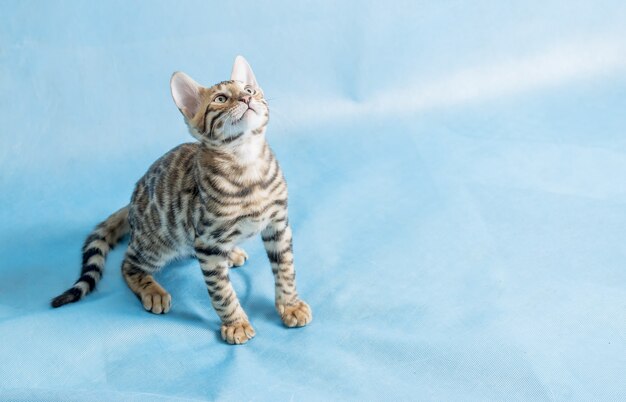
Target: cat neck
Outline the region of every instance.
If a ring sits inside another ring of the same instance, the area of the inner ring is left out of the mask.
[[[198,169],[200,180],[200,184],[202,187],[203,172],[209,172],[227,177],[232,181],[244,185],[256,183],[263,180],[269,171],[268,164],[272,157],[272,152],[265,140],[264,131],[253,133],[247,133],[238,140],[228,144],[223,144],[220,146],[213,146],[203,143],[200,147],[196,160],[196,169]]]
[[[228,160],[241,166],[254,165],[261,157],[267,146],[265,139],[265,128],[258,130],[249,130],[238,136],[235,140],[228,142],[213,143],[201,142],[201,147],[205,153],[213,155],[221,160]]]
[[[258,176],[259,172],[263,171],[262,167],[267,164],[268,156],[271,152],[265,138],[265,128],[261,130],[251,131],[247,132],[239,138],[229,143],[213,144],[201,143],[201,160],[206,167],[207,163],[213,166],[228,170],[232,170],[243,174],[244,170],[252,176]]]
[[[256,164],[259,160],[267,144],[265,140],[265,128],[261,131],[250,130],[243,135],[240,139],[228,144],[226,144],[222,147],[224,151],[231,154],[240,165],[247,165]]]

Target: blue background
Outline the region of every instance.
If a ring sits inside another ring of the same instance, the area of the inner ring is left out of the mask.
[[[431,400],[605,400],[626,398],[626,10],[623,1],[525,1],[513,2],[476,1],[294,2],[173,2],[2,1],[0,11],[0,398],[28,400]],[[99,289],[80,303],[52,311],[49,299],[69,287],[78,276],[81,244],[91,228],[129,200],[133,185],[155,159],[177,144],[192,141],[169,94],[170,73],[181,69],[206,86],[228,78],[235,55],[246,56],[271,103],[268,139],[278,156],[290,186],[290,208],[300,292],[314,310],[314,323],[303,329],[284,329],[273,307],[273,279],[259,239],[244,245],[252,259],[231,276],[258,336],[241,348],[224,344],[196,261],[180,261],[160,274],[159,280],[173,295],[173,310],[163,317],[147,314],[123,283],[119,270],[126,242],[111,254]]]

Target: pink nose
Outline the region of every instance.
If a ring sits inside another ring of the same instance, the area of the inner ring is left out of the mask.
[[[241,97],[240,96],[239,101],[245,102],[243,103],[249,104],[251,99],[251,96],[247,95]]]

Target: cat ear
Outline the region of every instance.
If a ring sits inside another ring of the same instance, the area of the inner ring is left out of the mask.
[[[250,66],[243,56],[239,55],[235,59],[231,75],[231,80],[235,80],[244,82],[246,84],[257,87],[258,85],[256,79],[252,70]]]
[[[200,106],[200,90],[202,87],[186,74],[182,72],[175,72],[171,78],[170,84],[172,96],[176,105],[187,119],[192,119]]]

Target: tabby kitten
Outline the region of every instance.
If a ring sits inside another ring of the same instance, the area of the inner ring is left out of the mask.
[[[275,280],[275,304],[284,324],[289,327],[304,326],[312,321],[312,313],[308,305],[299,298],[296,290],[291,231],[287,214],[287,187],[281,169],[265,139],[265,132],[269,117],[268,105],[251,69],[243,57],[237,56],[230,79],[208,88],[202,87],[184,73],[178,72],[171,77],[171,91],[175,103],[183,115],[190,132],[199,142],[187,143],[174,148],[155,162],[138,182],[129,204],[98,225],[84,243],[81,276],[71,288],[51,301],[53,308],[77,301],[94,289],[103,272],[106,255],[125,234],[130,232],[130,241],[122,266],[122,274],[129,287],[138,297],[146,310],[156,314],[167,313],[171,305],[171,295],[151,276],[170,261],[180,256],[195,256],[199,261],[213,306],[221,320],[221,337],[230,344],[243,344],[256,335],[229,281],[229,268],[243,265],[248,256],[237,244],[257,233],[261,233]]]

